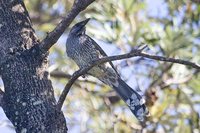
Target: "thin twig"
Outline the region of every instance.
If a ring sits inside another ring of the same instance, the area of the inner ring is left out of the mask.
[[[52,71],[50,74],[51,77],[58,78],[62,78],[69,79],[73,76],[72,75],[64,73],[65,72],[59,71]],[[92,84],[98,85],[99,86],[103,86],[103,84],[93,81],[85,79],[81,80],[78,80],[78,82],[86,82]]]
[[[184,65],[189,66],[193,68],[195,68],[199,70],[200,69],[200,65],[192,62],[180,59],[170,58],[165,57],[161,56],[153,55],[142,52],[143,53],[140,53],[136,56],[139,56],[151,59],[156,60],[167,62],[175,63]]]
[[[60,23],[55,27],[55,29],[47,34],[46,38],[41,41],[40,47],[41,51],[45,52],[49,50],[57,41],[64,32],[66,29],[71,23],[78,14],[85,9],[93,2],[96,0],[75,0],[73,5],[71,9],[66,16],[67,17],[64,17]]]
[[[190,0],[195,3],[200,4],[200,0]]]
[[[85,74],[93,67],[97,65],[112,61],[125,59],[127,58],[136,57],[138,56],[147,58],[156,60],[168,62],[181,64],[185,65],[190,66],[199,70],[200,70],[200,65],[199,65],[195,63],[179,59],[169,58],[166,57],[153,55],[142,52],[143,48],[141,51],[140,49],[136,50],[135,49],[130,52],[130,53],[119,55],[107,57],[104,57],[95,61],[94,61],[91,63],[89,63],[88,67],[86,67],[75,72],[66,85],[60,97],[57,105],[60,110],[68,93],[71,87],[75,81],[77,79],[81,76]]]

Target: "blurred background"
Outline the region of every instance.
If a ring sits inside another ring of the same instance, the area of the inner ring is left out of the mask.
[[[71,89],[65,102],[63,109],[68,127],[70,133],[84,132],[85,133],[100,133],[104,132],[115,133],[144,132],[151,133],[200,133],[200,78],[199,71],[183,65],[161,62],[140,57],[130,59],[115,61],[114,63],[122,78],[134,89],[141,91],[146,100],[151,116],[144,124],[139,123],[129,110],[127,106],[122,102],[113,90],[93,77],[79,78]],[[91,36],[105,51],[109,55],[116,55],[129,52],[135,46],[143,44],[147,44],[149,48],[144,51],[151,54],[183,59],[200,64],[200,5],[197,0],[128,0],[111,0],[107,1],[97,0],[92,4],[76,18],[71,26],[77,22],[89,17],[93,19],[87,24],[87,34]],[[24,0],[26,6],[29,12],[36,33],[40,39],[44,38],[48,32],[52,30],[69,10],[73,3],[73,0]],[[50,51],[49,64],[49,69],[55,92],[57,101],[71,74],[78,69],[75,63],[66,56],[65,51],[65,44],[69,28]],[[1,108],[0,113],[0,132],[5,133],[14,133],[14,129],[10,122],[6,118]],[[2,81],[1,85],[3,89]]]

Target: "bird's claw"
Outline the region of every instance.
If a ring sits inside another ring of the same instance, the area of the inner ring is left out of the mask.
[[[85,78],[86,78],[86,75],[83,75],[80,77]]]

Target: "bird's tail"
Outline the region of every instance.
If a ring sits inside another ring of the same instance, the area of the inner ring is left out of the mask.
[[[145,105],[145,101],[142,97],[141,95],[140,95],[129,86],[120,78],[118,78],[118,83],[113,84],[113,87],[114,89],[123,100],[128,106],[132,112],[136,117],[139,121],[144,121],[146,117],[147,115],[148,117],[149,113],[147,107]]]

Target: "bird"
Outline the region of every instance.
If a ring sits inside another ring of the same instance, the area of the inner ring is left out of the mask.
[[[149,114],[148,108],[146,107],[144,98],[137,92],[134,90],[127,84],[123,81],[114,66],[112,62],[109,62],[95,66],[88,71],[87,74],[97,78],[105,84],[109,86],[114,89],[121,98],[127,105],[131,111],[139,121],[143,121],[146,120],[146,119]],[[104,51],[91,37],[86,34],[86,25],[90,19],[91,18],[87,18],[87,19],[77,23],[73,26],[69,32],[66,43],[66,52],[68,57],[70,58],[78,65],[79,69],[83,69],[89,65],[94,61],[99,59],[103,57],[107,57],[107,55]]]

